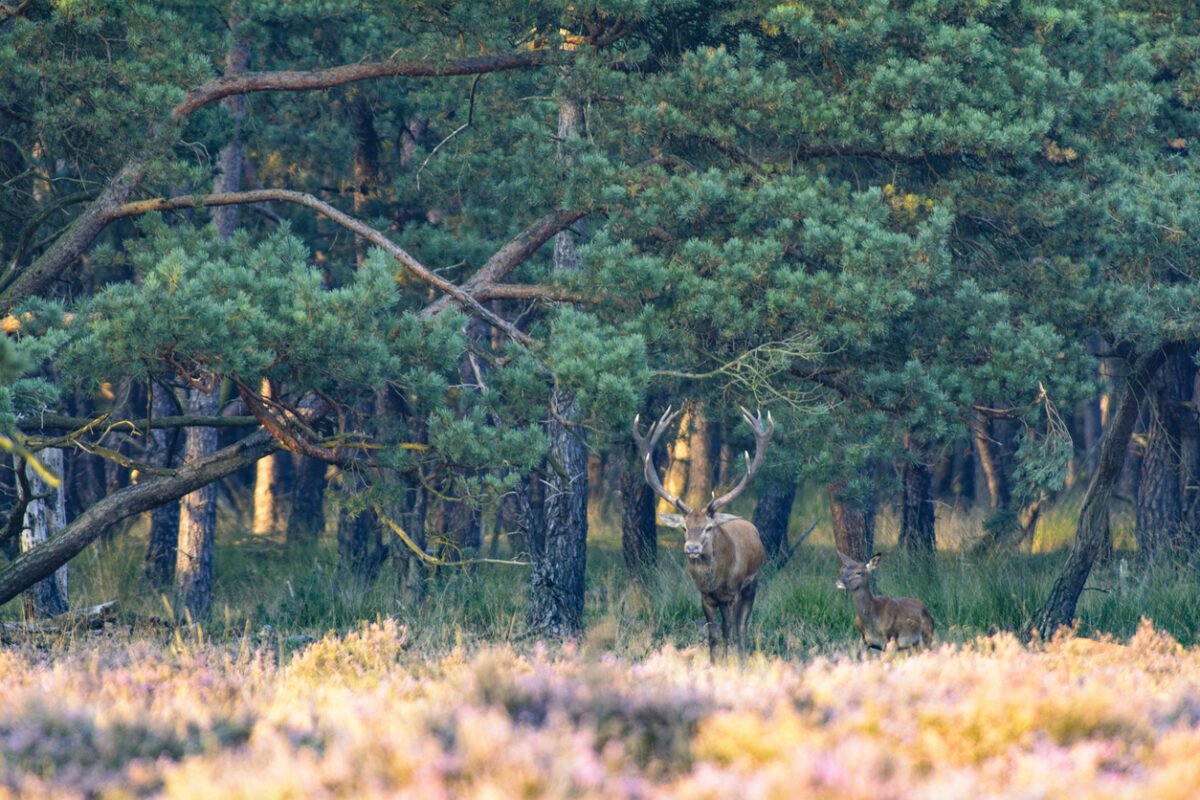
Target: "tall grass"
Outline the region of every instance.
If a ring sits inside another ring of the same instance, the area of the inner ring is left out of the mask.
[[[372,590],[357,595],[339,591],[335,544],[325,539],[313,550],[290,549],[277,537],[252,536],[242,524],[234,508],[222,506],[217,539],[212,611],[203,623],[209,636],[239,636],[248,631],[275,638],[285,650],[330,632],[352,630],[360,620],[391,617],[407,627],[411,644],[437,652],[489,642],[534,643],[525,618],[529,594],[528,569],[519,566],[485,565],[430,573],[420,605],[404,605],[388,564]],[[873,581],[876,595],[920,597],[935,616],[939,640],[964,643],[1000,631],[1021,631],[1049,593],[1065,557],[1063,535],[1072,514],[1069,501],[1046,514],[1031,547],[986,558],[971,556],[969,544],[979,532],[979,514],[945,506],[939,509],[939,553],[934,563],[910,562],[896,549],[896,521],[884,512],[879,519],[876,544],[885,555]],[[596,505],[591,522],[585,604],[585,647],[637,658],[670,644],[679,649],[704,645],[703,617],[698,596],[686,572],[678,532],[661,529],[658,564],[636,581],[623,564],[615,511]],[[799,498],[791,526],[792,540],[816,518],[819,526],[785,565],[765,567],[748,633],[752,648],[765,655],[799,659],[859,649],[851,598],[833,585],[839,568],[821,492],[808,492]],[[1200,582],[1194,569],[1168,565],[1142,570],[1133,551],[1119,547],[1110,561],[1095,568],[1078,606],[1081,633],[1132,636],[1143,616],[1187,646],[1200,637]],[[71,604],[81,606],[116,599],[126,619],[169,621],[171,600],[147,587],[140,573],[147,529],[143,520],[90,547],[71,563]],[[19,601],[0,609],[7,620],[21,615]],[[500,553],[509,555],[506,541],[501,536]],[[734,509],[748,515],[751,507]]]

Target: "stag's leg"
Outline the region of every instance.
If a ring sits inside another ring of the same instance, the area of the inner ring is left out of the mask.
[[[715,664],[717,661],[717,625],[716,620],[717,604],[707,597],[702,597],[702,603],[703,609],[706,619],[706,630],[710,652],[711,661]]]
[[[757,581],[755,580],[743,588],[740,593],[735,605],[735,634],[740,657],[744,660],[746,651],[746,628],[756,595]]]
[[[728,660],[731,631],[731,627],[736,621],[734,608],[728,603],[723,603],[718,606],[721,617],[722,639],[722,656],[724,660]]]

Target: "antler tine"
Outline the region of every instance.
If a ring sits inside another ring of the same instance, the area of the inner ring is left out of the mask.
[[[747,469],[741,480],[728,493],[711,501],[708,507],[710,513],[729,503],[742,492],[759,469],[763,461],[767,445],[774,431],[774,423],[768,410],[767,422],[764,426],[760,409],[757,416],[751,415],[747,409],[740,407],[743,416],[753,433],[756,443],[756,450],[753,461],[746,452]]]
[[[640,415],[635,416],[633,434],[639,453],[643,461],[645,479],[653,491],[684,514],[690,514],[692,510],[678,498],[666,491],[653,465],[653,451],[663,433],[682,409],[674,411],[669,406],[657,422],[643,435],[638,431]]]

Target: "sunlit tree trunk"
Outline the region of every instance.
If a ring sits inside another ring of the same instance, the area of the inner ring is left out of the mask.
[[[276,454],[262,459],[256,465],[253,498],[253,511],[252,532],[256,535],[264,536],[276,533],[280,526],[281,514],[281,470],[282,460],[287,454]],[[261,383],[261,392],[265,398],[272,396],[272,388],[269,380],[263,379]]]
[[[704,507],[712,498],[714,467],[712,427],[707,416],[698,409],[690,414],[687,434],[688,440],[688,452],[686,486],[684,502],[694,508]]]
[[[830,483],[827,488],[833,527],[835,544],[839,551],[857,560],[865,561],[872,555],[874,543],[875,496],[873,486],[863,498],[846,497],[847,481],[843,479]]]
[[[51,537],[66,526],[65,496],[62,488],[51,488],[32,467],[18,460],[18,469],[23,467],[28,490],[20,541],[21,553],[28,552]],[[65,563],[50,576],[38,582],[25,591],[23,596],[25,613],[28,618],[44,618],[68,612],[68,568]],[[61,478],[63,474],[63,451],[58,448],[48,448],[37,453],[40,463],[53,474]]]

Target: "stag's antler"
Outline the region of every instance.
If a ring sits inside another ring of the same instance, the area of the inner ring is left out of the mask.
[[[769,411],[765,427],[760,410],[755,417],[746,408],[740,407],[741,413],[754,434],[756,442],[756,451],[752,462],[748,453],[745,454],[747,465],[747,471],[738,484],[731,489],[728,493],[712,500],[707,511],[711,514],[737,497],[743,491],[760,467],[763,461],[767,444],[773,434],[774,426],[773,420]]]
[[[633,425],[633,435],[640,455],[643,461],[645,478],[648,484],[656,494],[671,504],[683,514],[691,514],[692,510],[678,498],[672,495],[664,489],[653,463],[652,454],[657,443],[662,434],[682,409],[672,412],[669,406],[661,417],[650,429],[644,437],[639,431],[640,414],[636,416]]]

